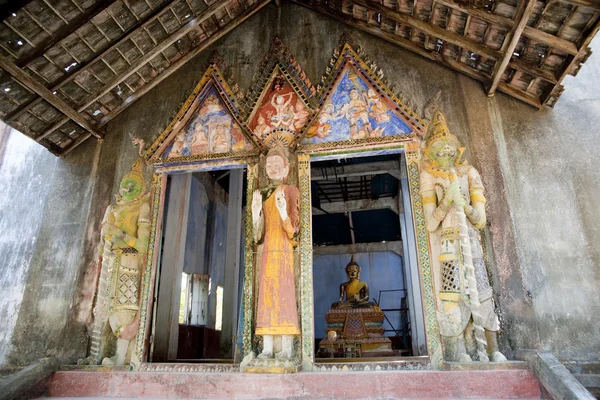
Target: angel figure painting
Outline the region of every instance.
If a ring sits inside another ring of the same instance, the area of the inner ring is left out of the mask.
[[[333,88],[332,93],[324,104],[316,122],[309,128],[303,143],[307,144],[362,139],[377,137],[403,135],[411,132],[410,127],[403,121],[398,116],[375,89],[361,77],[357,71],[350,67],[345,67]]]
[[[271,85],[264,95],[259,107],[252,117],[249,126],[259,140],[264,141],[270,136],[272,132],[279,132],[284,131],[292,133],[299,132],[305,125],[310,115],[310,111],[299,97],[283,75],[277,75],[273,80]]]
[[[207,93],[194,116],[181,132],[176,136],[174,141],[166,150],[163,157],[168,158],[196,156],[211,153],[224,153],[252,148],[250,143],[245,138],[241,128],[231,116],[214,88],[211,88]]]

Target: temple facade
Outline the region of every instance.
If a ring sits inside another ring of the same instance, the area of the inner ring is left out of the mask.
[[[1,295],[0,365],[27,365],[50,356],[81,368],[126,366],[133,371],[209,371],[252,373],[302,373],[308,371],[387,369],[404,359],[403,368],[446,369],[462,364],[509,365],[531,349],[548,351],[566,365],[597,363],[600,352],[600,326],[593,317],[600,312],[598,202],[600,176],[592,161],[598,150],[596,128],[600,122],[600,102],[594,86],[600,77],[600,62],[593,55],[576,77],[565,80],[566,91],[552,109],[538,109],[502,92],[487,98],[478,81],[295,3],[269,4],[185,64],[108,123],[103,141],[87,140],[61,158],[7,127],[0,139],[0,279]],[[360,213],[382,208],[391,214],[373,214],[361,220]],[[352,198],[353,176],[360,187]],[[333,198],[340,185],[342,198]]]

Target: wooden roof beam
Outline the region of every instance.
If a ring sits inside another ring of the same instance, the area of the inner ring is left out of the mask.
[[[593,27],[582,42],[578,54],[572,57],[564,69],[562,73],[558,78],[558,83],[562,82],[562,81],[571,70],[573,66],[581,56],[582,57],[586,51],[587,53],[587,48],[593,38],[600,29],[600,19],[598,19]],[[550,97],[552,91],[550,91],[543,100],[543,104],[546,104]]]
[[[512,28],[516,23],[512,19],[484,11],[471,6],[460,4],[454,0],[437,0],[437,2],[461,11],[487,22],[495,24],[508,29]],[[578,52],[577,46],[574,43],[556,36],[552,35],[530,26],[524,26],[523,35],[540,42],[556,48],[569,54],[574,55]]]
[[[96,101],[109,92],[116,86],[124,81],[160,53],[186,35],[198,26],[210,18],[219,10],[229,3],[229,1],[220,1],[214,3],[198,16],[183,26],[145,54],[126,70],[106,84],[98,91],[92,95],[88,96],[78,108],[79,113],[84,110]]]
[[[507,35],[504,43],[509,43],[504,51],[504,55],[500,61],[496,62],[492,76],[492,80],[487,90],[488,97],[493,96],[504,73],[513,55],[515,49],[519,42],[522,33],[534,8],[535,4],[535,0],[527,0],[525,1],[521,1],[518,6],[516,20],[518,21]]]
[[[0,8],[0,21],[4,21],[7,18],[14,13],[15,14],[24,7],[28,4],[34,0],[7,0]]]
[[[133,37],[140,29],[144,29],[158,18],[168,9],[172,6],[175,0],[173,0],[163,4],[148,15],[146,19],[140,21],[129,29],[124,36],[113,42],[108,42],[106,46],[98,51],[94,57],[84,64],[80,64],[69,70],[68,74],[55,81],[50,89],[51,91],[55,91],[73,80],[78,74],[87,70],[97,62],[99,61],[109,53],[125,42]],[[6,121],[14,120],[18,118],[30,109],[40,103],[43,100],[39,97],[26,103],[6,116]]]
[[[250,9],[246,9],[245,13],[232,20],[221,28],[218,33],[214,34],[204,41],[198,46],[172,64],[158,76],[147,84],[140,88],[118,106],[101,119],[98,124],[99,127],[103,127],[111,120],[136,101],[194,57],[217,41],[259,10],[272,0],[262,0],[257,3]]]
[[[98,14],[106,9],[117,0],[100,0],[87,9],[65,25],[61,26],[59,29],[37,46],[31,54],[22,59],[18,60],[16,64],[20,69],[28,65],[33,61],[41,56],[52,47],[84,25]]]
[[[98,123],[98,127],[102,128],[111,120],[165,79],[198,54],[213,44],[240,24],[270,2],[272,0],[262,0],[254,5],[249,9],[245,10],[244,14],[239,16],[227,24],[217,33],[211,36],[194,49],[171,65],[158,76],[147,84],[140,88],[107,115]],[[75,142],[71,147],[67,148],[63,154],[70,152],[75,147],[81,144],[81,142]],[[58,128],[61,124],[57,126],[53,127],[46,133],[50,134],[53,130]],[[58,122],[67,122],[65,120]]]
[[[36,93],[53,106],[68,117],[66,120],[70,119],[99,139],[102,139],[103,135],[99,133],[93,125],[74,109],[73,109],[59,97],[54,94],[39,82],[34,79],[18,68],[15,64],[3,57],[0,57],[0,67],[10,74],[13,78],[33,92]]]
[[[333,9],[314,4],[310,5],[304,3],[298,0],[293,1],[299,4],[331,17],[350,26],[357,28],[399,46],[414,52],[430,60],[435,61],[454,69],[484,83],[489,81],[489,77],[455,60],[445,57],[438,53],[427,51],[416,43],[398,36],[368,25],[347,17]]]
[[[449,43],[453,44],[489,58],[498,59],[502,58],[502,53],[465,37],[456,33],[430,24],[418,18],[393,10],[378,3],[374,3],[366,0],[354,0],[354,4],[367,8],[380,13],[400,24],[411,26],[427,34],[435,37]]]

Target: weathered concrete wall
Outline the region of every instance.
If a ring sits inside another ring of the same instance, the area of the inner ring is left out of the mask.
[[[17,134],[13,134],[10,138],[0,174],[1,188],[0,224],[2,237],[0,244],[2,299],[0,312],[3,320],[1,339],[0,363],[28,363],[45,356],[59,355],[72,356],[85,355],[87,344],[84,320],[78,319],[76,295],[79,280],[88,220],[91,195],[94,186],[96,159],[100,148],[94,140],[82,146],[81,152],[76,152],[63,159],[57,159],[35,143]]]
[[[44,183],[51,179],[58,160],[42,147],[17,132],[12,132],[7,144],[5,161],[0,169],[0,203],[0,294],[0,318],[3,322],[0,326],[0,365],[5,363],[6,358],[12,349],[11,340],[22,303],[33,254],[35,248],[50,187]]]
[[[108,125],[107,138],[101,146],[89,140],[64,160],[56,160],[36,148],[36,164],[29,170],[19,163],[18,172],[24,181],[41,174],[48,188],[35,199],[44,199],[40,216],[30,215],[27,226],[15,238],[28,236],[39,230],[36,242],[25,247],[26,240],[7,241],[11,234],[1,231],[0,257],[9,257],[10,264],[0,266],[12,276],[8,281],[13,282],[27,274],[26,293],[21,304],[13,333],[13,360],[25,360],[49,353],[65,352],[78,355],[85,351],[84,320],[89,319],[97,273],[97,250],[99,222],[121,179],[138,156],[128,137],[130,133],[152,142],[168,124],[201,76],[213,50],[219,51],[243,90],[247,90],[272,39],[278,34],[295,55],[313,82],[318,82],[342,33],[349,32],[386,73],[387,78],[419,105],[425,104],[438,90],[442,91],[441,105],[451,129],[469,149],[467,156],[481,172],[487,189],[490,226],[484,233],[490,273],[495,289],[504,330],[500,346],[510,354],[516,349],[526,347],[549,349],[562,359],[591,359],[600,355],[600,328],[593,318],[600,313],[599,250],[599,170],[594,168],[591,160],[599,148],[595,136],[600,117],[600,103],[593,87],[600,75],[600,59],[594,54],[575,80],[567,81],[567,90],[555,109],[537,112],[528,106],[501,93],[488,100],[478,83],[391,44],[290,3],[285,3],[281,10],[270,4],[159,85]],[[19,294],[7,314],[15,318]],[[29,266],[28,273],[18,274],[19,262]],[[14,186],[12,197],[25,196],[20,188]],[[62,349],[68,335],[70,347]],[[7,214],[2,207],[2,225]],[[600,47],[597,39],[592,47]]]

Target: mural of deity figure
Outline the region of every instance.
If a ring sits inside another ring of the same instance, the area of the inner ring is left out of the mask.
[[[293,126],[294,120],[294,113],[292,108],[291,103],[293,99],[293,93],[288,93],[286,94],[275,94],[271,99],[271,106],[275,109],[275,113],[270,116],[271,123],[271,127],[280,128],[284,128],[289,129]]]
[[[436,273],[436,286],[438,294],[438,320],[443,343],[444,360],[449,361],[469,362],[476,357],[481,361],[506,361],[504,355],[499,352],[496,335],[499,325],[492,296],[492,290],[484,263],[479,231],[486,225],[486,218],[484,190],[481,178],[477,170],[462,160],[463,149],[457,138],[449,132],[444,116],[437,110],[433,117],[428,130],[420,179],[422,201],[425,216],[426,228],[430,233],[432,260]]]
[[[167,151],[166,156],[168,158],[199,155],[209,153],[224,153],[232,151],[241,150],[251,147],[245,139],[244,135],[240,127],[228,112],[222,101],[220,101],[217,94],[210,92],[206,97],[201,106],[190,122],[176,137],[171,146]]]
[[[367,102],[360,96],[364,93],[358,91],[355,87],[349,93],[350,98],[349,102],[345,104],[340,111],[340,112],[345,114],[350,124],[350,137],[353,139],[363,139],[368,137],[371,128],[368,111]]]
[[[339,78],[334,85],[315,121],[308,128],[303,143],[319,143],[350,140],[358,140],[362,139],[404,135],[410,133],[411,129],[399,116],[394,110],[394,106],[389,101],[384,94],[352,67],[346,66],[343,70]]]
[[[101,238],[102,262],[97,301],[94,311],[94,325],[92,335],[91,355],[80,363],[98,364],[102,358],[102,365],[122,365],[128,361],[133,351],[131,341],[137,333],[139,321],[139,300],[141,275],[149,238],[150,226],[150,216],[149,193],[146,193],[142,170],[143,166],[142,160],[138,159],[130,171],[121,180],[119,194],[114,203],[108,206],[101,224]]]
[[[295,287],[294,258],[294,250],[297,245],[295,238],[299,230],[299,191],[297,187],[285,184],[290,170],[288,150],[278,143],[267,153],[265,171],[269,182],[267,186],[253,193],[252,204],[252,217],[255,243],[262,244],[257,251],[258,277],[258,297],[256,315],[256,335],[263,336],[263,348],[258,358],[269,359],[274,357],[278,359],[292,359],[293,338],[300,334]]]

